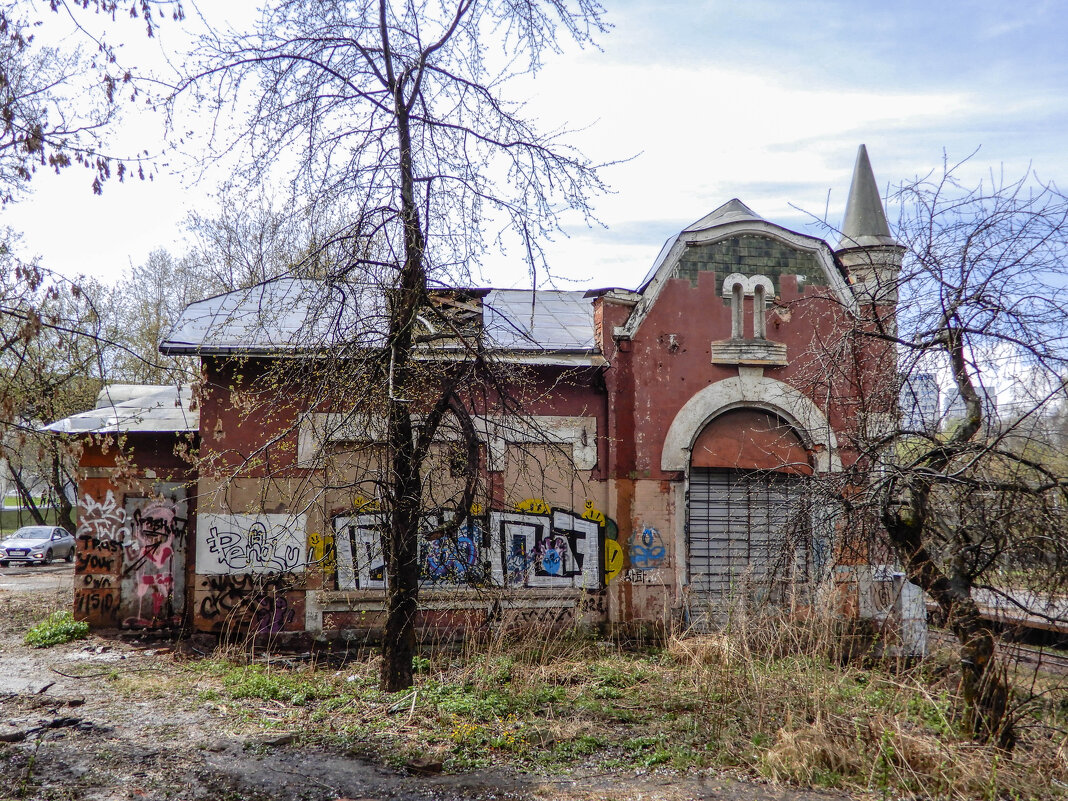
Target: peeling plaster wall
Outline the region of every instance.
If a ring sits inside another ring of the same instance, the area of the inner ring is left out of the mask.
[[[205,458],[217,472],[200,478],[201,513],[197,525],[193,610],[194,627],[207,631],[270,634],[303,631],[338,636],[367,636],[381,625],[385,582],[372,482],[356,485],[376,464],[373,420],[357,428],[332,426],[328,411],[306,414],[292,391],[283,399],[282,408],[263,416],[235,414],[244,407],[242,384],[264,372],[255,363],[210,361],[207,401],[200,408]],[[603,619],[606,607],[603,592],[607,522],[600,510],[607,499],[604,464],[608,450],[603,434],[607,424],[603,393],[594,385],[595,370],[572,370],[562,383],[560,369],[529,368],[517,392],[532,399],[526,406],[532,423],[482,416],[485,497],[479,497],[479,510],[455,542],[423,541],[423,624],[433,629],[482,624],[491,616],[499,626],[534,615],[540,619]],[[436,496],[447,497],[452,480],[440,464],[448,449],[435,446],[432,470]],[[255,463],[241,465],[248,454],[267,454]],[[510,590],[473,589],[468,581]]]
[[[718,283],[724,276],[711,272],[696,273],[696,286],[686,279],[669,279],[630,340],[612,342],[607,355],[612,366],[605,379],[618,371],[619,377],[610,390],[610,407],[620,403],[633,404],[632,420],[620,416],[608,435],[616,441],[632,438],[635,445],[631,462],[624,453],[617,474],[634,473],[634,478],[676,478],[661,469],[663,437],[680,410],[699,390],[740,375],[737,365],[712,364],[711,343],[731,337],[731,305],[721,297]],[[781,295],[776,306],[766,309],[768,339],[785,343],[789,358],[788,365],[762,367],[763,376],[793,387],[818,406],[822,401],[818,381],[827,374],[813,355],[836,342],[854,323],[842,306],[826,296],[826,290],[810,285],[799,291],[796,276],[784,274],[778,278]],[[842,430],[852,423],[853,410],[838,402],[823,411],[834,430]],[[746,298],[746,331],[752,330],[752,298]],[[845,387],[838,387],[832,396],[840,399],[849,395]]]
[[[611,365],[605,375],[609,421],[607,438],[610,443],[608,513],[619,521],[622,570],[607,586],[611,621],[665,620],[681,614],[686,604],[686,492],[691,446],[712,416],[727,409],[762,409],[789,420],[802,436],[802,449],[791,452],[790,462],[807,463],[818,471],[838,469],[856,457],[849,440],[859,423],[855,390],[843,383],[828,388],[827,358],[855,357],[856,377],[870,400],[887,372],[885,355],[877,345],[854,347],[848,340],[858,322],[826,287],[819,286],[819,274],[809,270],[803,283],[785,269],[774,273],[775,296],[765,311],[767,339],[786,346],[786,365],[770,363],[755,365],[719,363],[713,346],[732,337],[731,301],[723,296],[721,282],[735,267],[727,264],[720,273],[704,267],[665,281],[654,304],[603,297],[597,301],[605,356]],[[743,331],[754,331],[752,296],[743,298]],[[732,451],[744,457],[742,437]]]

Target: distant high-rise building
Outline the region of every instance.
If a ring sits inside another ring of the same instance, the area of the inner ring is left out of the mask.
[[[938,428],[940,390],[933,373],[915,373],[917,374],[903,376],[899,401],[902,414],[903,425],[909,430],[930,432]]]

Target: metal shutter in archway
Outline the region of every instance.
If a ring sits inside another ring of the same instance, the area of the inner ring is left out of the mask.
[[[779,472],[749,472],[694,467],[690,474],[688,514],[688,570],[691,613],[697,618],[707,611],[718,617],[741,599],[748,603],[780,600],[786,585],[808,578],[808,538],[809,523],[803,477]]]

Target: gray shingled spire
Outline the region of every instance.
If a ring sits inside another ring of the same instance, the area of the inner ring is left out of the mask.
[[[859,148],[846,208],[839,249],[898,244],[891,234],[865,145],[861,144]]]

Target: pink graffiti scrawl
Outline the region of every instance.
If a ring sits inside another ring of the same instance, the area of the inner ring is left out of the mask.
[[[156,626],[176,623],[180,618],[174,607],[174,572],[182,569],[182,564],[174,564],[178,538],[184,535],[185,519],[178,517],[175,503],[167,500],[152,500],[142,508],[136,508],[127,516],[128,522],[124,544],[125,568],[124,575],[131,576],[137,602],[132,615],[123,622],[130,626]]]

